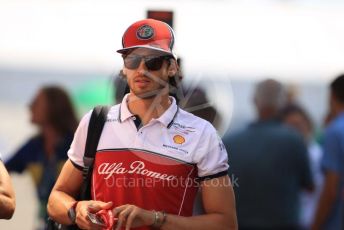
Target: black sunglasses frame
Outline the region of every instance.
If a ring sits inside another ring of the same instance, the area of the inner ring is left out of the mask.
[[[123,60],[124,62],[124,66],[129,69],[131,69],[133,70],[138,68],[142,60],[143,60],[147,69],[147,70],[154,71],[160,70],[163,64],[164,60],[169,60],[173,58],[173,57],[168,55],[158,56],[145,56],[129,54],[127,55],[122,55]]]

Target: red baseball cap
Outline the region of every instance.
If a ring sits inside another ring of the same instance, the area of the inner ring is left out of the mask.
[[[126,54],[130,50],[136,48],[147,48],[157,50],[171,55],[176,59],[176,55],[173,53],[174,37],[174,33],[171,27],[166,23],[158,20],[150,19],[145,19],[136,22],[131,25],[125,32],[122,38],[122,43],[123,49],[117,50],[118,53]]]

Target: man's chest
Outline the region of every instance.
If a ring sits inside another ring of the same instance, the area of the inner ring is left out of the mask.
[[[137,129],[133,122],[128,122],[124,123],[110,123],[106,124],[102,133],[97,150],[134,149],[142,150],[156,153],[190,163],[193,163],[194,154],[197,154],[198,136],[199,135],[195,129],[179,125],[173,125],[168,129],[158,123],[147,126],[144,126],[139,129]]]

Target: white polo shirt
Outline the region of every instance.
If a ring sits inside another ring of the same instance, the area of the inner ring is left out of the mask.
[[[208,122],[181,109],[177,106],[174,98],[170,97],[172,104],[158,119],[153,119],[147,124],[141,127],[135,125],[135,117],[127,108],[127,94],[121,103],[110,108],[104,128],[100,138],[95,159],[92,181],[92,198],[96,200],[113,201],[115,206],[130,203],[149,210],[164,210],[170,213],[186,216],[191,215],[198,182],[203,179],[220,177],[227,174],[228,167],[227,160],[227,153],[221,140],[213,126]],[[82,118],[67,155],[76,167],[80,168],[84,166],[83,160],[89,120],[91,115],[91,111]]]

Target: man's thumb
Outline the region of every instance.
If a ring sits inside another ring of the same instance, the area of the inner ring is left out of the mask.
[[[113,205],[112,202],[108,202],[104,203],[102,202],[98,202],[100,203],[93,203],[88,206],[89,211],[92,212],[96,212],[100,210],[111,209],[112,205]]]
[[[113,205],[113,204],[110,200],[110,202],[103,203],[101,206],[102,209],[111,209]]]

